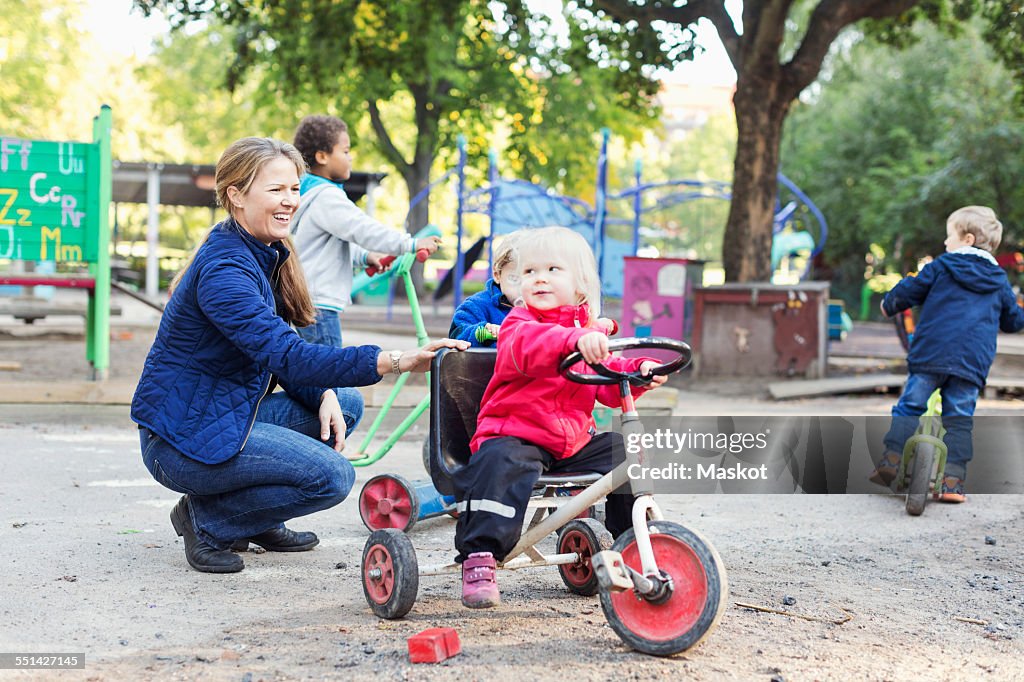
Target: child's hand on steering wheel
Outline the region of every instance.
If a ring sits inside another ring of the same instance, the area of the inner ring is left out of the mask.
[[[657,362],[648,360],[641,363],[639,369],[641,376],[646,377],[650,376],[653,369],[659,366]],[[667,375],[656,375],[651,377],[651,381],[650,388],[655,388],[664,384],[667,380]]]
[[[609,347],[609,341],[606,333],[594,331],[586,334],[578,339],[576,346],[585,361],[590,364],[596,364],[604,361],[610,356]]]

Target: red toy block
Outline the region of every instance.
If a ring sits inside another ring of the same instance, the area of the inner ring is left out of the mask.
[[[423,631],[409,638],[408,643],[409,656],[412,663],[437,663],[460,653],[461,647],[457,632],[452,628],[432,628]]]

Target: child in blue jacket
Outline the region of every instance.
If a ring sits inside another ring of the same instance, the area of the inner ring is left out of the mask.
[[[472,346],[492,347],[498,334],[498,330],[520,295],[520,282],[516,267],[517,257],[516,244],[524,230],[519,230],[506,235],[493,255],[492,278],[488,279],[484,290],[465,299],[456,309],[449,333],[450,337],[471,342]]]
[[[913,433],[934,389],[941,389],[943,426],[946,430],[944,441],[948,449],[946,467],[939,500],[958,504],[965,501],[964,485],[967,463],[973,458],[972,433],[975,405],[995,356],[998,331],[1017,332],[1024,328],[1024,311],[1018,305],[1005,273],[997,264],[992,254],[1001,241],[1002,225],[991,208],[980,206],[968,206],[954,211],[947,220],[946,253],[925,266],[917,276],[905,278],[885,296],[881,304],[883,315],[890,317],[910,307],[920,306],[920,315],[908,357],[909,376],[902,395],[892,411],[893,423],[884,440],[886,451],[882,461],[870,477],[873,482],[888,485],[896,476],[905,442]]]

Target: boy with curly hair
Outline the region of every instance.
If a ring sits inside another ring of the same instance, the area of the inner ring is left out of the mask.
[[[354,266],[381,268],[380,260],[385,254],[398,255],[425,249],[432,254],[442,242],[439,237],[416,238],[376,221],[356,206],[347,196],[342,185],[351,175],[351,142],[346,123],[335,116],[316,115],[304,117],[296,130],[294,143],[308,166],[308,172],[301,180],[301,203],[293,219],[292,234],[316,310],[316,323],[297,331],[308,342],[342,346],[339,314],[350,304]]]

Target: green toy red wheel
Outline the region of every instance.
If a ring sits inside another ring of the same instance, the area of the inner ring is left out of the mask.
[[[362,488],[359,498],[359,512],[364,525],[372,531],[388,528],[393,528],[403,531],[409,531],[418,520],[420,504],[414,487],[403,477],[393,474],[383,474],[371,478]]]

